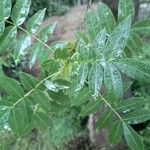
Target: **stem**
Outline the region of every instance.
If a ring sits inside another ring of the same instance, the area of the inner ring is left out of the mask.
[[[54,76],[60,73],[59,70],[57,73],[50,75],[49,76],[45,78],[36,85],[35,88],[34,88],[28,92],[22,97],[18,100],[16,101],[18,102],[14,103],[15,104],[11,107],[13,108],[20,102],[25,98],[28,96],[35,90],[45,81],[53,76]]]
[[[21,30],[27,34],[32,37],[36,40],[43,44],[45,47],[53,51],[55,51],[53,49],[40,39],[35,36],[26,30],[21,27],[17,26],[17,28]],[[7,20],[6,21],[6,22],[14,26],[15,26],[13,23]]]
[[[116,114],[123,124],[125,123],[121,117],[115,110],[104,97],[100,94],[99,93],[100,98],[104,101],[109,108]]]

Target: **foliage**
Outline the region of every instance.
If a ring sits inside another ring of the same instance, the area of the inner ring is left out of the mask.
[[[101,2],[95,12],[89,11],[86,16],[86,21],[88,36],[81,32],[77,33],[77,43],[70,46],[70,44],[55,44],[50,47],[47,45],[48,37],[52,35],[56,25],[55,23],[48,26],[41,31],[37,33],[38,29],[44,18],[45,9],[39,11],[27,21],[26,29],[20,27],[23,23],[29,12],[30,0],[18,0],[11,12],[11,1],[1,1],[1,22],[0,53],[13,50],[13,58],[17,64],[22,60],[27,53],[31,53],[29,63],[30,69],[37,61],[41,70],[39,79],[22,72],[19,73],[19,81],[2,75],[0,77],[0,87],[2,95],[0,102],[0,125],[1,129],[5,128],[10,129],[19,136],[26,136],[34,127],[47,129],[50,128],[52,123],[59,125],[53,117],[64,112],[68,109],[73,110],[74,107],[81,109],[80,116],[87,116],[92,113],[99,112],[103,107],[103,111],[96,123],[97,129],[109,128],[109,137],[110,144],[115,145],[120,141],[120,137],[123,135],[130,149],[135,150],[143,150],[144,148],[142,140],[138,133],[129,125],[144,122],[150,119],[150,111],[146,107],[143,111],[143,105],[149,102],[141,96],[137,97],[133,97],[123,101],[123,95],[129,87],[127,85],[130,79],[139,81],[143,84],[149,84],[150,80],[150,72],[149,65],[141,62],[133,57],[143,53],[141,47],[142,43],[140,36],[150,33],[149,19],[132,24],[132,19],[134,16],[134,8],[131,0],[119,0],[118,21],[116,22],[112,13],[108,7]],[[25,33],[17,36],[18,29]],[[123,80],[123,75],[128,76],[128,81]],[[68,130],[68,138],[73,132]],[[5,28],[5,22],[11,25]],[[32,42],[33,37],[36,41]],[[124,2],[130,5],[124,5]],[[8,20],[9,16],[12,18]],[[37,34],[37,37],[33,34]]]

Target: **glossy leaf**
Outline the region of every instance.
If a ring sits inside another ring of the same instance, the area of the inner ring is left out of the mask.
[[[10,95],[15,97],[17,101],[17,98],[22,98],[23,95],[24,97],[24,91],[23,90],[17,81],[13,79],[9,78],[5,76],[1,76],[0,79],[0,89],[5,91],[6,92]]]
[[[136,110],[131,112],[130,112],[126,114],[123,116],[123,120],[129,124],[138,124],[144,122],[148,120],[150,120],[150,110]]]
[[[125,58],[127,59],[122,59],[115,61],[115,64],[118,68],[123,73],[130,77],[134,79],[136,79],[140,81],[149,83],[150,81],[150,67],[147,65],[141,62],[130,58]]]
[[[122,133],[122,123],[119,119],[119,121],[115,121],[111,126],[109,132],[109,140],[110,144],[114,145],[118,144],[121,139]]]
[[[134,5],[132,0],[119,0],[118,11],[118,18],[119,22],[123,21],[124,19],[130,15],[132,16],[132,20],[134,18],[135,10],[134,9]]]
[[[8,19],[10,15],[11,11],[12,4],[11,0],[0,0],[0,20],[3,19]]]
[[[42,9],[44,10],[39,10],[35,15],[30,18],[27,24],[27,29],[29,32],[34,34],[38,29],[40,25],[41,25],[44,18],[46,9]]]
[[[94,98],[98,97],[101,89],[103,78],[103,70],[100,64],[94,64],[90,69],[88,77],[88,83],[91,90],[93,94],[93,97],[96,97]]]
[[[52,35],[56,27],[57,23],[52,23],[54,24],[51,24],[46,27],[40,31],[39,36],[40,39],[45,42],[48,42],[48,38]]]
[[[10,45],[13,41],[16,36],[17,32],[17,31],[16,27],[10,26],[6,28],[5,29],[5,30],[0,38],[0,52],[5,51]]]
[[[82,109],[80,113],[81,116],[87,116],[93,113],[98,111],[98,109],[99,111],[102,105],[102,101],[98,99],[94,100],[92,100],[88,103],[82,107]]]
[[[111,97],[113,99],[115,99],[122,98],[123,94],[123,86],[122,81],[121,74],[117,68],[112,64],[107,64],[105,68],[104,69],[104,83],[108,93]]]
[[[117,58],[117,57],[121,56],[124,49],[126,45],[126,41],[127,42],[130,31],[131,23],[131,16],[128,17],[119,24],[114,30],[108,39],[106,50],[106,54],[109,58],[110,53],[112,57],[111,59]]]
[[[129,125],[123,124],[123,128],[124,134],[125,139],[128,145],[131,150],[144,150],[144,146],[142,141],[140,137]]]
[[[12,19],[14,24],[18,26],[20,26],[25,20],[28,15],[31,2],[31,0],[17,0],[13,8],[11,16]]]
[[[111,122],[112,116],[112,111],[106,111],[102,113],[96,122],[96,127],[100,130],[101,130],[109,125],[110,120]]]
[[[98,30],[100,31],[105,28],[106,28],[107,33],[110,34],[111,34],[111,33],[114,29],[116,25],[115,19],[112,12],[111,11],[108,7],[108,6],[103,3],[100,3],[98,6],[97,11],[98,15],[97,13],[98,17],[98,24],[100,29]]]
[[[146,19],[141,21],[140,21],[136,23],[132,26],[132,31],[136,32],[143,35],[150,35],[150,19]]]

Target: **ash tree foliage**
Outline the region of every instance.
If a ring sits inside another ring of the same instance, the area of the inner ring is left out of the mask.
[[[130,125],[141,123],[150,119],[150,110],[142,108],[147,100],[142,97],[134,97],[124,100],[124,94],[130,87],[134,80],[138,80],[142,84],[150,84],[150,67],[140,61],[135,59],[134,55],[142,56],[142,43],[141,36],[150,35],[150,19],[140,21],[133,24],[132,21],[134,17],[134,9],[132,0],[120,0],[118,7],[118,20],[116,21],[110,9],[103,3],[99,3],[96,12],[88,10],[86,17],[86,26],[88,35],[81,32],[77,32],[77,42],[69,44],[67,43],[59,43],[47,46],[48,39],[52,34],[55,28],[56,23],[49,25],[37,33],[37,31],[43,20],[45,13],[45,9],[39,11],[25,23],[26,28],[24,30],[21,26],[24,22],[29,12],[31,0],[17,0],[13,8],[11,6],[11,0],[0,0],[0,53],[6,52],[10,52],[17,65],[27,54],[29,57],[29,67],[32,68],[37,63],[39,64],[40,74],[39,79],[23,72],[19,72],[19,80],[12,79],[4,75],[0,75],[0,90],[1,94],[0,105],[0,127],[1,131],[7,129],[11,130],[19,136],[23,136],[27,134],[34,128],[50,128],[53,116],[68,109],[72,109],[73,107],[77,107],[81,109],[80,116],[87,116],[92,113],[102,112],[96,122],[96,127],[100,130],[107,127],[109,131],[109,140],[110,144],[114,145],[118,143],[123,135],[130,149],[135,150],[143,150],[144,148],[141,137],[133,129]],[[123,80],[126,75],[127,80]],[[9,26],[5,27],[6,22]]]

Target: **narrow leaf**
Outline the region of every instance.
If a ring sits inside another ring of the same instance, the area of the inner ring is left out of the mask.
[[[121,139],[122,133],[122,122],[120,121],[115,121],[111,126],[111,127],[109,131],[109,140],[110,144],[114,145],[118,144]]]
[[[131,150],[144,150],[144,146],[142,141],[140,137],[129,125],[123,124],[123,128],[124,134],[125,139],[128,145]]]
[[[97,98],[100,92],[102,84],[103,78],[103,70],[100,64],[94,64],[90,69],[88,77],[88,80],[89,86],[93,94],[93,97],[96,98]]]
[[[27,24],[27,29],[29,32],[34,34],[38,29],[40,25],[41,25],[44,18],[46,9],[42,9],[44,10],[39,10],[35,15],[30,18]]]
[[[25,20],[29,12],[30,4],[31,4],[31,0],[17,0],[13,8],[11,16],[12,19],[14,24],[18,26],[20,26]]]
[[[134,17],[135,11],[134,9],[134,5],[132,0],[119,0],[118,11],[118,18],[119,22],[123,21],[127,16],[131,15],[133,20]]]
[[[0,36],[1,36],[5,29],[5,21],[4,20],[0,20]]]
[[[105,68],[104,69],[104,83],[107,89],[109,95],[115,99],[122,98],[123,94],[123,86],[122,81],[121,74],[117,68],[112,64],[107,64]]]

